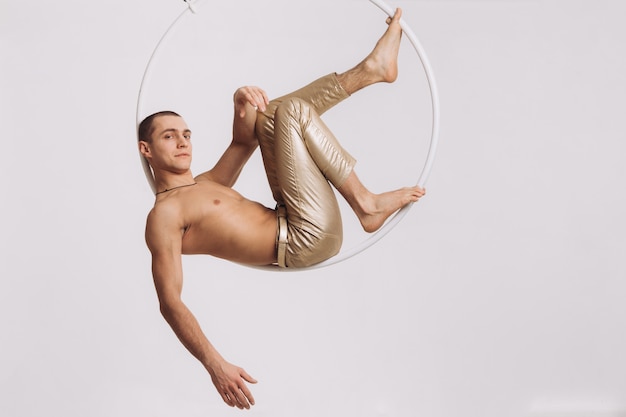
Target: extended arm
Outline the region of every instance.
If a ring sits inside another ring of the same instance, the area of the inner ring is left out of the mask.
[[[241,87],[235,93],[233,98],[234,104],[233,138],[230,144],[222,156],[211,170],[198,176],[196,180],[208,179],[229,187],[233,186],[240,174],[244,166],[258,145],[258,143],[255,131],[256,113],[257,108],[264,112],[269,101],[265,92],[261,89],[257,87]]]
[[[181,232],[178,228],[168,230],[167,224],[161,221],[162,214],[153,212],[149,217],[146,232],[146,239],[152,255],[152,267],[155,286],[159,300],[161,313],[182,343],[194,357],[200,361],[210,374],[213,383],[226,404],[242,409],[254,404],[254,398],[244,382],[255,383],[257,382],[242,369],[229,363],[222,357],[205,336],[194,316],[182,301],[181,296],[183,279],[181,255]]]

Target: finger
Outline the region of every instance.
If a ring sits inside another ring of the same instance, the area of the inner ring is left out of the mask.
[[[264,104],[269,104],[269,99],[266,92],[264,90],[260,89],[259,88],[261,95],[262,95]]]
[[[249,405],[254,405],[255,403],[254,397],[253,396],[249,390],[244,384],[240,389],[241,394],[245,397],[246,401],[246,403],[248,402],[251,404]]]
[[[265,108],[266,102],[266,97],[264,91],[258,88],[256,88],[251,92],[249,101],[251,105],[252,105],[257,109],[261,109],[261,111],[265,111],[266,107]]]
[[[266,111],[267,106],[266,108],[267,103],[265,97],[262,97],[260,100],[259,105],[258,103],[257,109],[258,109],[263,112]]]
[[[235,405],[233,401],[231,400],[230,396],[226,393],[220,393],[224,402],[228,405],[232,407]]]
[[[237,401],[237,407],[241,409],[245,408],[248,409],[250,408],[250,404],[244,393],[240,390],[239,390],[235,393],[235,397]]]
[[[253,93],[248,87],[244,95],[245,103],[243,104],[248,103],[254,105],[254,98]]]
[[[228,399],[225,401],[229,406],[234,407],[236,407],[240,409],[244,408],[243,404],[241,402],[239,397],[238,397],[236,388],[233,389],[233,390],[226,393],[225,396]]]
[[[250,92],[248,91],[244,93],[243,100],[241,103],[241,107],[244,108],[248,105],[252,107],[257,108],[255,96]],[[240,114],[241,116],[241,111]]]
[[[240,391],[245,397],[250,404],[252,405],[256,404],[253,396],[251,392],[245,383],[241,383],[240,387],[239,388]],[[245,370],[241,369],[240,370],[240,375],[243,379],[249,383],[256,384],[257,382],[254,378],[249,375]]]
[[[248,374],[245,370],[241,369],[240,374],[240,375],[243,379],[249,383],[256,384],[258,381]]]

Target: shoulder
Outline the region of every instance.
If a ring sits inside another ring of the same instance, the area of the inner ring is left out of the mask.
[[[149,228],[157,227],[161,228],[165,227],[178,225],[181,220],[182,215],[181,214],[180,205],[173,201],[165,200],[167,201],[157,202],[147,215],[146,226],[149,230]]]
[[[181,239],[181,230],[184,222],[182,212],[179,204],[175,201],[167,201],[157,202],[147,216],[145,236],[148,247],[152,250],[169,246],[176,241]]]

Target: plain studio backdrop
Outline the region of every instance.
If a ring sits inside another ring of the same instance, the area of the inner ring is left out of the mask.
[[[184,299],[222,355],[260,380],[252,389],[258,403],[247,416],[462,417],[620,417],[626,416],[626,221],[626,136],[625,132],[626,6],[621,0],[404,1],[389,4],[404,7],[404,17],[426,48],[439,85],[442,118],[439,150],[425,196],[385,238],[364,252],[335,266],[312,271],[280,273],[256,270],[205,256],[185,257]],[[135,110],[142,73],[159,38],[186,6],[181,0],[0,1],[0,96],[2,136],[0,243],[0,416],[229,416],[243,412],[225,407],[202,366],[187,353],[160,315],[142,231],[153,200],[136,151]],[[260,85],[273,98],[331,71],[345,71],[367,54],[385,28],[383,13],[366,0],[240,1],[199,3],[197,15],[187,14],[165,44],[146,86],[146,111],[170,109],[183,113],[194,133],[194,173],[210,168],[230,139],[233,91],[241,85]],[[324,118],[347,148],[358,158],[357,173],[376,192],[415,183],[424,161],[430,129],[430,105],[423,70],[405,38],[400,54],[400,78],[395,85],[374,85],[328,112]],[[264,204],[272,205],[257,152],[235,188]],[[349,210],[345,212],[346,246],[365,239]]]

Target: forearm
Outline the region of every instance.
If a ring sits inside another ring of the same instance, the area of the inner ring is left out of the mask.
[[[243,117],[241,110],[235,109],[233,124],[233,142],[248,146],[254,149],[258,146],[258,143],[255,130],[256,118],[257,115],[256,110],[253,106],[248,103],[245,103],[245,112],[243,112]]]
[[[256,87],[242,87],[237,90],[234,95],[234,106],[233,139],[222,156],[211,170],[197,177],[198,178],[206,178],[226,186],[232,187],[240,174],[244,166],[259,144],[256,136],[255,127],[257,115],[257,110],[264,111],[269,102],[264,91]]]
[[[269,101],[264,90],[254,86],[248,86],[237,89],[233,96],[234,108],[233,135],[233,142],[256,147],[258,143],[255,130],[255,126],[257,117],[257,110],[264,112]]]
[[[181,301],[167,306],[162,305],[161,310],[164,317],[170,325],[180,340],[190,353],[202,363],[211,376],[212,382],[226,404],[243,409],[254,405],[254,398],[244,382],[256,383],[255,379],[248,374],[244,370],[225,361],[204,335],[197,321],[193,315]]]
[[[177,302],[161,306],[161,313],[173,330],[178,338],[188,351],[204,365],[206,369],[211,369],[216,362],[223,360],[221,356],[209,341],[201,329],[199,324],[194,316],[188,308],[181,302]]]

